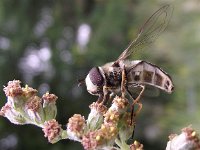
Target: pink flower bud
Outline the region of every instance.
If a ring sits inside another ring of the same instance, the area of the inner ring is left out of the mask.
[[[6,95],[7,96],[14,97],[22,95],[23,92],[20,84],[21,82],[18,80],[12,80],[14,81],[9,81],[7,87],[3,87],[5,88],[3,89]]]
[[[58,124],[58,122],[54,119],[49,121],[48,121],[44,123],[43,132],[44,132],[44,136],[48,138],[48,140],[50,143],[54,143],[62,139],[62,129],[60,124]]]
[[[89,116],[88,114],[87,125],[90,130],[95,130],[99,128],[103,122],[103,116],[106,112],[107,111],[107,107],[99,103],[95,102],[94,102],[90,105],[90,109],[91,109]]]
[[[122,113],[126,111],[128,106],[129,106],[128,100],[124,98],[122,98],[118,96],[116,96],[113,100],[113,102],[110,108],[108,109],[119,111],[117,112]]]
[[[100,141],[97,139],[99,139],[97,133],[98,132],[93,132],[95,131],[91,132],[87,133],[89,134],[84,135],[81,142],[85,150],[92,150],[97,149],[98,146],[101,145]]]
[[[45,119],[44,113],[41,102],[41,100],[38,96],[34,96],[30,98],[29,99],[26,104],[25,107],[25,112],[28,114],[26,114],[30,121],[30,123],[37,125],[45,123],[44,122],[44,117]]]
[[[21,82],[18,80],[12,80],[14,81],[9,81],[7,87],[3,87],[5,88],[3,89],[7,97],[7,100],[10,105],[12,105],[12,107],[20,107],[22,105],[23,101],[21,98],[22,94],[23,96],[23,91],[20,84]]]
[[[58,97],[56,95],[47,93],[42,96],[43,104],[44,111],[46,120],[50,120],[55,118],[57,114],[57,112],[56,101]]]
[[[45,103],[55,103],[58,98],[56,95],[52,94],[49,94],[48,92],[42,96],[42,100],[43,99]]]
[[[12,123],[20,125],[24,124],[28,124],[27,123],[25,119],[19,112],[12,108],[12,106],[8,103],[6,103],[2,108],[0,112],[1,115],[5,117]]]
[[[81,138],[84,132],[85,126],[86,128],[86,122],[84,118],[83,116],[82,118],[82,116],[78,114],[74,114],[71,118],[70,117],[67,125],[67,130],[68,138],[72,139],[73,140],[80,141]]]

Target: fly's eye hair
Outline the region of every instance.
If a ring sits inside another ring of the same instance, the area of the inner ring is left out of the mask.
[[[104,80],[104,79],[101,73],[100,72],[98,67],[93,67],[89,72],[89,77],[91,81],[94,85],[101,86],[103,86]]]

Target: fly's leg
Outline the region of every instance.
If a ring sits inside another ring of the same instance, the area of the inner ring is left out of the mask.
[[[126,98],[125,97],[126,90],[127,92],[131,98],[132,99],[131,110],[131,121],[130,125],[133,125],[133,132],[131,138],[132,140],[134,136],[135,126],[135,119],[138,113],[141,111],[142,107],[142,103],[140,103],[140,100],[143,93],[145,89],[145,86],[144,85],[136,84],[135,87],[140,87],[141,89],[141,90],[138,96],[135,99],[129,90],[127,84],[127,79],[125,67],[124,65],[122,72],[122,76],[121,87],[122,98]],[[134,105],[137,104],[138,106],[138,108],[136,112],[134,112]]]
[[[104,85],[103,90],[99,95],[98,100],[97,98],[97,103],[106,104],[110,98],[111,92],[109,91],[109,87],[105,86]]]
[[[97,100],[97,103],[101,103],[103,100],[104,94],[102,94],[104,93],[100,94]]]
[[[131,121],[130,125],[133,125],[134,123],[133,118],[135,118],[134,113],[134,108],[133,101],[134,102],[136,98],[135,99],[129,90],[127,85],[126,87],[126,90],[129,95],[131,98],[133,102],[132,102],[131,107]]]
[[[122,75],[121,88],[122,98],[125,98],[125,92],[127,91],[130,96],[134,102],[134,100],[135,100],[132,95],[128,88],[127,83],[127,78],[125,68],[125,66],[124,66],[122,71]],[[131,105],[131,126],[133,121],[133,116],[134,108],[132,104]]]
[[[136,96],[138,97],[134,99],[131,93],[128,89],[128,88],[127,86],[127,91],[132,99],[133,99],[133,102],[131,106],[131,124],[132,126],[133,124],[134,128],[133,132],[131,138],[132,140],[134,136],[135,127],[136,126],[135,121],[134,121],[137,115],[138,115],[142,108],[142,103],[140,103],[140,100],[143,93],[145,89],[145,86],[141,85],[136,85],[142,88],[138,96]],[[136,112],[134,112],[134,105],[137,104],[138,106],[138,108]]]
[[[137,115],[141,110],[142,108],[142,103],[140,103],[140,100],[143,93],[145,89],[145,86],[137,84],[136,87],[141,87],[141,90],[138,96],[135,99],[129,90],[127,84],[127,78],[125,68],[124,66],[122,73],[121,89],[122,97],[123,98],[125,97],[125,93],[127,90],[127,92],[131,98],[132,99],[131,110],[131,124],[129,124],[134,126],[133,128],[133,132],[131,138],[132,140],[134,136],[135,124],[135,119]],[[138,108],[136,112],[134,112],[134,105],[137,104],[138,106]]]
[[[125,94],[126,90],[127,92],[130,96],[134,103],[135,99],[135,97],[134,99],[131,93],[128,88],[127,83],[127,78],[126,74],[125,67],[123,67],[122,74],[121,88],[122,98],[125,98]],[[133,102],[131,105],[131,124],[129,125],[133,125],[133,121],[134,107]]]
[[[98,97],[101,99],[100,103],[103,103],[101,104],[106,105],[108,102],[110,98],[111,92],[109,91],[109,87],[105,86],[103,88],[103,94],[102,94]]]
[[[134,117],[141,111],[142,107],[142,103],[140,103],[140,100],[143,93],[145,89],[145,87],[146,86],[142,85],[137,84],[137,85],[134,86],[136,87],[140,87],[141,89],[140,93],[139,94],[135,99],[129,90],[127,85],[126,88],[126,90],[129,95],[133,101],[131,105],[131,125],[133,122],[133,117]],[[134,105],[137,104],[138,106],[138,108],[136,112],[134,114]]]
[[[138,109],[137,110],[133,115],[133,116],[137,116],[137,114],[141,111],[142,107],[142,103],[140,103],[140,100],[143,93],[145,89],[145,86],[143,85],[138,85],[141,89],[140,93],[139,94],[135,100],[133,101],[132,106],[133,108],[136,103],[138,105]]]
[[[134,102],[134,100],[135,100],[132,95],[128,88],[127,83],[127,78],[126,74],[125,67],[123,67],[122,74],[121,88],[122,98],[125,98],[125,92],[127,91],[130,96]],[[134,109],[133,105],[131,105],[131,121],[130,125],[133,125],[133,132],[131,137],[132,138],[128,140],[127,143],[128,145],[128,143],[132,143],[132,141],[135,129],[135,121],[133,121]]]
[[[122,75],[121,88],[121,95],[122,93],[121,97],[124,98],[125,98],[125,93],[127,90],[127,78],[125,68],[125,66],[124,66],[122,71]]]

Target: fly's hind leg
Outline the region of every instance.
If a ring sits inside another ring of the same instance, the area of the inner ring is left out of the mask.
[[[135,97],[134,99],[131,93],[128,88],[127,83],[127,79],[125,67],[124,65],[122,72],[122,77],[121,86],[121,90],[122,98],[125,98],[125,93],[127,92],[130,96],[133,102],[135,99]],[[129,125],[134,125],[132,124],[133,122],[133,114],[134,110],[133,103],[131,105],[131,124]]]
[[[132,106],[133,108],[136,103],[138,105],[138,109],[137,110],[134,114],[135,117],[141,110],[142,108],[142,103],[140,101],[142,94],[144,93],[145,87],[144,85],[138,85],[141,89],[140,93],[139,94],[135,100],[133,101]]]
[[[139,112],[141,111],[142,107],[142,103],[140,103],[140,100],[143,93],[145,89],[145,86],[143,85],[135,85],[135,87],[140,87],[141,89],[141,90],[138,96],[135,98],[133,96],[129,90],[127,86],[126,89],[126,90],[129,95],[132,99],[133,103],[132,101],[131,108],[131,124],[133,124],[133,117],[136,117]],[[137,103],[138,107],[138,108],[136,112],[134,112],[134,105],[136,105]]]
[[[127,92],[131,98],[134,103],[135,97],[134,99],[131,93],[128,88],[127,83],[127,79],[125,67],[124,65],[122,72],[122,76],[121,87],[122,98],[125,98],[125,92]],[[133,117],[134,107],[132,106],[134,106],[132,102],[131,107],[131,124],[129,125],[133,125]]]
[[[131,124],[129,124],[134,126],[133,132],[131,138],[132,139],[133,139],[135,126],[135,118],[140,111],[141,111],[142,107],[142,103],[140,103],[140,100],[143,93],[145,89],[145,86],[144,85],[136,84],[135,87],[140,87],[141,89],[141,90],[138,96],[135,99],[129,90],[127,84],[127,79],[125,67],[124,65],[122,72],[122,76],[121,87],[122,98],[125,98],[125,92],[127,92],[131,98],[132,99],[131,110]],[[138,108],[136,112],[134,112],[134,105],[137,104],[138,106]]]
[[[132,135],[130,140],[133,140],[134,136],[134,132],[136,124],[135,123],[135,119],[137,115],[138,115],[142,108],[142,103],[140,101],[142,95],[145,89],[145,86],[143,85],[136,85],[137,88],[138,86],[141,87],[141,90],[139,94],[136,98],[134,98],[128,88],[127,86],[127,91],[130,97],[131,97],[133,101],[131,105],[131,125],[135,126],[134,127]],[[138,106],[137,110],[138,111],[134,112],[134,105],[137,104]]]
[[[134,117],[139,113],[142,108],[142,104],[139,101],[145,89],[145,86],[144,85],[136,84],[135,87],[140,87],[141,89],[141,90],[138,96],[135,99],[129,90],[127,84],[127,79],[125,67],[124,65],[122,72],[122,76],[121,87],[122,98],[126,97],[125,96],[125,92],[127,91],[127,92],[131,98],[133,102],[132,101],[131,108],[131,126],[133,123],[133,117]],[[134,105],[137,104],[138,106],[138,108],[136,112],[134,112]]]

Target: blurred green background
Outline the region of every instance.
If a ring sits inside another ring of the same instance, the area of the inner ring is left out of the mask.
[[[135,138],[144,144],[145,150],[158,150],[165,149],[169,134],[174,133],[179,133],[181,128],[191,125],[198,131],[200,131],[200,102],[198,97],[200,96],[200,30],[200,4],[199,0],[92,0],[42,0],[38,1],[34,0],[0,0],[0,86],[6,85],[9,80],[18,79],[32,87],[39,90],[40,96],[47,91],[56,94],[59,98],[57,102],[58,111],[57,120],[64,125],[67,123],[69,117],[76,113],[80,113],[86,117],[89,111],[88,105],[97,99],[86,91],[86,86],[78,88],[77,83],[77,79],[82,78],[86,76],[91,67],[96,66],[100,66],[107,62],[115,60],[119,55],[127,46],[129,42],[135,38],[138,30],[147,18],[160,7],[167,3],[173,5],[174,9],[173,15],[168,27],[165,31],[156,41],[156,42],[143,50],[137,52],[129,59],[143,59],[151,62],[161,67],[171,75],[175,85],[175,90],[173,94],[169,95],[163,92],[156,98],[142,98],[143,108],[137,120],[137,124],[135,134]],[[6,118],[0,117],[0,149],[5,150],[28,150],[35,149],[40,150],[47,149],[51,150],[72,149],[83,149],[79,143],[67,140],[61,141],[53,145],[48,143],[47,139],[43,135],[41,129],[32,125],[18,126],[11,124]],[[7,100],[2,89],[0,93],[0,106],[2,107]]]

